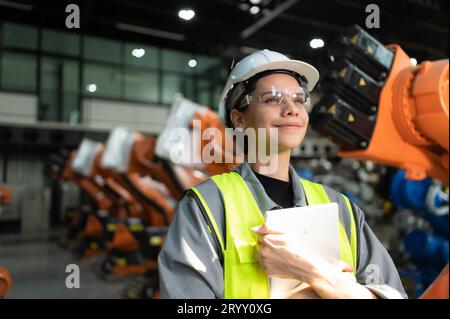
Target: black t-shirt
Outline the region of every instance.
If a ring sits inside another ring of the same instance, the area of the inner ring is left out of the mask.
[[[292,180],[288,182],[263,175],[262,175],[253,171],[256,176],[263,186],[268,196],[277,204],[284,208],[288,208],[293,207],[293,203],[294,197],[292,187]]]

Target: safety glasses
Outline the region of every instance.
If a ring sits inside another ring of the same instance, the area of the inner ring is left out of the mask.
[[[272,86],[270,90],[257,92],[253,92],[252,94],[246,94],[242,100],[240,104],[239,109],[243,108],[252,103],[262,104],[267,105],[272,105],[276,106],[286,102],[286,99],[289,98],[295,106],[303,107],[309,104],[309,93],[305,89],[300,87],[294,91],[291,91],[287,89],[280,89]]]

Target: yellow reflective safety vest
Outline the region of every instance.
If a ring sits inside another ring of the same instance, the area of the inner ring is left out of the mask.
[[[211,177],[223,195],[226,226],[226,247],[224,246],[221,234],[210,210],[200,192],[195,187],[191,188],[199,200],[202,209],[209,219],[210,231],[214,233],[222,250],[224,273],[224,297],[234,299],[242,298],[249,299],[257,298],[262,299],[269,298],[269,282],[268,277],[262,270],[257,260],[256,247],[258,240],[258,235],[251,230],[252,227],[264,224],[265,219],[244,179],[237,172],[230,172]],[[356,228],[350,201],[344,196],[347,205],[351,223],[350,232],[350,241],[347,235],[345,229],[339,219],[339,238],[340,260],[352,264],[355,273],[357,265],[357,251]],[[327,194],[322,185],[305,180],[299,179],[304,190],[308,205],[325,204],[330,202]]]

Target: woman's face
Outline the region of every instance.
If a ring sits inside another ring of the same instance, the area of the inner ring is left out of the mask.
[[[303,90],[297,80],[292,76],[285,74],[272,74],[262,78],[257,81],[255,89],[251,94],[254,97],[246,109],[242,111],[234,110],[231,111],[231,118],[235,127],[240,127],[244,129],[253,128],[256,130],[259,128],[265,128],[267,133],[272,127],[278,130],[278,151],[282,151],[298,147],[301,143],[306,133],[309,118],[305,106],[302,105],[289,94],[285,94],[283,101],[279,104],[269,103],[266,97],[271,94],[264,95],[264,92],[272,92],[275,87],[281,92],[291,93],[302,92]]]

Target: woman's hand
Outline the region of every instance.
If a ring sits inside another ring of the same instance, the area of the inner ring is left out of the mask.
[[[326,261],[306,249],[300,247],[296,238],[283,233],[276,232],[264,225],[253,231],[260,235],[260,246],[259,257],[261,265],[266,274],[270,276],[285,277],[299,280],[303,282],[309,282],[315,276],[314,272],[317,265]]]
[[[302,247],[297,238],[289,235],[271,230],[265,224],[260,227],[253,230],[262,237],[260,237],[260,247],[259,258],[264,271],[270,276],[285,277],[299,280],[303,282],[312,282],[320,273],[323,268],[334,267],[340,271],[351,272],[351,266],[345,263],[338,261],[332,264],[323,258],[304,247]]]
[[[351,265],[340,261],[334,262],[330,262],[305,248],[300,245],[295,237],[291,236],[271,230],[265,224],[260,227],[255,227],[253,230],[260,235],[260,259],[261,265],[266,274],[270,276],[285,277],[299,280],[307,284],[313,289],[316,294],[322,298],[373,298],[374,296],[368,289],[356,282]],[[303,295],[310,295],[311,290],[305,290]]]
[[[287,295],[286,299],[321,299],[320,297],[314,290],[311,286],[305,283],[302,283],[294,289],[290,291]]]

